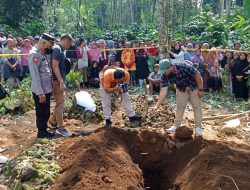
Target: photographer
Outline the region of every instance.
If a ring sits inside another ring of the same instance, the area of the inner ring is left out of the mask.
[[[122,102],[121,102],[130,121],[132,122],[141,120],[141,117],[136,115],[133,109],[131,101],[127,91],[127,85],[130,81],[130,77],[128,72],[121,68],[112,67],[108,67],[102,71],[100,90],[103,109],[104,117],[106,121],[106,126],[110,126],[112,125],[111,118],[111,93],[115,92],[119,92],[120,93],[122,98]]]

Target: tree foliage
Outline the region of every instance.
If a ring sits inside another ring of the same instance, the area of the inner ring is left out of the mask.
[[[214,46],[223,45],[226,47],[232,46],[235,41],[240,41],[243,45],[244,49],[249,49],[250,43],[250,19],[245,17],[241,15],[242,9],[234,11],[234,14],[227,18],[224,17],[220,18],[216,15],[209,11],[210,12],[201,11],[200,14],[192,18],[189,23],[185,24],[182,31],[181,29],[175,33],[175,37],[179,38],[185,35],[190,36],[193,40],[197,40],[199,42],[203,42],[207,41]]]
[[[200,42],[207,41],[214,45],[222,44],[226,46],[231,44],[235,40],[240,40],[248,44],[249,42],[249,0],[244,0],[244,11],[242,7],[243,0],[229,0],[227,1],[219,0],[126,0],[33,0],[0,0],[0,29],[5,29],[7,33],[23,36],[40,34],[46,30],[53,34],[59,34],[65,32],[69,32],[74,34],[83,36],[89,39],[92,38],[103,37],[105,33],[110,33],[116,38],[123,36],[133,40],[140,40],[147,38],[155,39],[159,37],[159,31],[162,37],[171,36],[177,38],[184,36],[190,36]],[[161,31],[155,29],[160,25]],[[160,4],[162,9],[158,9]],[[158,10],[162,10],[161,14]]]
[[[16,34],[16,33],[23,36],[28,35],[33,35],[38,34],[44,29],[41,18],[42,18],[43,12],[42,8],[43,2],[43,0],[1,0],[0,3],[0,28],[4,29],[9,32]]]

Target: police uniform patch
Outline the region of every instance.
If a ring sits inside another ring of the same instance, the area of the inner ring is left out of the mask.
[[[33,61],[34,63],[38,63],[38,59],[39,61],[38,57],[33,57]]]

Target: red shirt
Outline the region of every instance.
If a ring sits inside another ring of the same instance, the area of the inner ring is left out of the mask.
[[[153,46],[149,47],[148,50],[149,54],[150,54],[155,57],[159,56],[158,55],[158,49]]]

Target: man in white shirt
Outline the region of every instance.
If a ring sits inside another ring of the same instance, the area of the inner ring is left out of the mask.
[[[154,71],[149,75],[148,79],[150,87],[151,94],[153,95],[154,92],[158,93],[160,92],[160,88],[161,76],[158,71],[159,71],[159,64],[157,64],[153,66]]]

